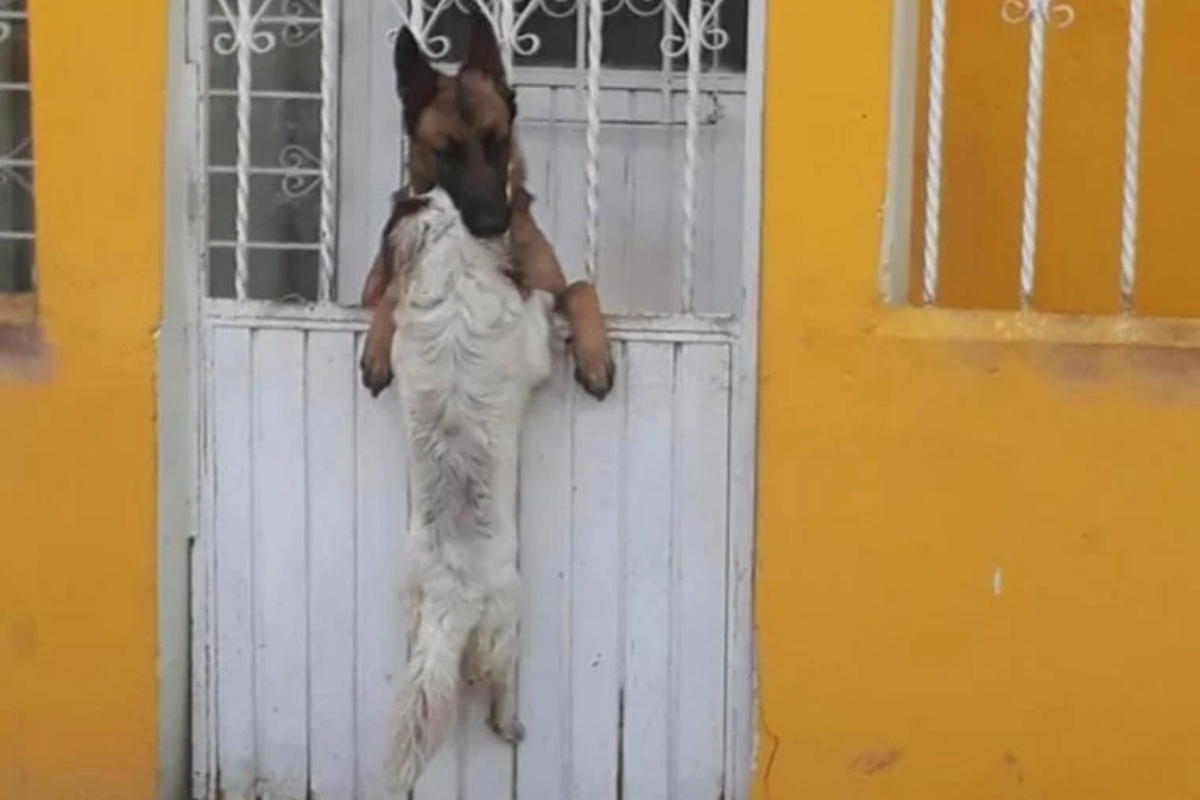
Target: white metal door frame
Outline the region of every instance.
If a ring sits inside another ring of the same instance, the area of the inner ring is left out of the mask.
[[[215,766],[213,721],[209,718],[215,674],[206,651],[211,567],[205,552],[206,506],[205,414],[208,358],[202,346],[206,317],[249,314],[284,325],[298,318],[314,319],[305,309],[207,300],[200,266],[206,257],[205,162],[200,58],[207,14],[204,0],[175,0],[172,4],[166,203],[166,266],[163,326],[159,338],[160,509],[159,513],[160,797],[179,798],[189,762],[191,791],[194,797],[212,797]],[[670,335],[729,335],[733,354],[730,442],[730,549],[728,565],[730,643],[726,770],[731,799],[749,790],[754,751],[753,562],[754,558],[757,379],[764,60],[767,1],[750,2],[746,99],[744,226],[740,314],[736,322],[706,324],[695,318],[614,318],[610,324],[618,334],[622,329]],[[329,324],[361,323],[361,312],[328,307],[318,315]]]
[[[164,241],[163,320],[157,336],[158,507],[157,518],[158,764],[158,800],[185,800],[197,784],[193,764],[194,687],[201,676],[194,671],[192,613],[197,597],[191,593],[193,545],[201,531],[200,468],[203,439],[201,393],[204,379],[200,343],[201,328],[203,215],[196,180],[203,167],[198,118],[201,78],[191,38],[195,25],[192,14],[199,3],[182,0],[171,0],[168,13],[167,111],[164,162]]]

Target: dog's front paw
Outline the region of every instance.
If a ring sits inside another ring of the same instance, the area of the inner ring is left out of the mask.
[[[559,307],[566,317],[570,328],[572,349],[576,364],[575,379],[586,392],[598,400],[603,400],[612,390],[616,370],[611,356],[606,327],[595,286],[587,281],[577,281],[566,288],[561,295]]]
[[[515,716],[508,719],[499,719],[494,710],[488,717],[488,727],[501,739],[511,745],[517,745],[525,738],[526,732],[524,726]]]
[[[360,360],[360,371],[362,385],[370,391],[373,397],[377,397],[394,381],[394,376],[389,359],[382,357],[367,350],[363,354]]]
[[[598,400],[604,400],[611,391],[615,381],[615,365],[606,348],[600,353],[580,353],[577,347],[575,355],[576,360],[575,379],[586,392]]]

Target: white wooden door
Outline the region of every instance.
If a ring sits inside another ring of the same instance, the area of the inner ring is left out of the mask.
[[[704,0],[694,16],[686,0],[603,0],[604,53],[597,96],[585,93],[587,0],[486,1],[515,51],[520,136],[530,162],[536,214],[575,277],[587,258],[587,108],[599,103],[597,279],[610,317],[618,373],[615,393],[598,403],[575,386],[566,355],[531,408],[521,454],[521,571],[525,585],[519,693],[527,740],[514,750],[486,731],[478,697],[416,790],[418,800],[740,799],[748,796],[752,730],[751,581],[762,4],[743,0]],[[197,798],[363,800],[392,798],[385,763],[405,653],[403,540],[406,517],[406,449],[395,389],[374,400],[357,383],[356,359],[366,319],[354,303],[400,171],[399,113],[390,66],[390,35],[404,19],[420,27],[428,50],[461,48],[464,0],[427,0],[419,10],[394,0],[196,0],[208,6],[194,21],[207,61],[204,191],[207,198],[206,300],[203,312],[205,456],[202,527],[194,558],[194,792]],[[701,37],[695,58],[674,54],[691,30]],[[690,249],[684,234],[689,215],[694,225]]]

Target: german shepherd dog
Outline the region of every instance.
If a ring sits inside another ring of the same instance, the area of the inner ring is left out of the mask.
[[[524,737],[515,699],[519,586],[517,566],[517,459],[519,430],[530,394],[551,373],[550,314],[557,301],[575,316],[577,373],[587,389],[601,396],[611,384],[612,371],[595,291],[563,288],[556,259],[532,223],[519,165],[514,169],[513,122],[516,110],[490,23],[477,13],[472,21],[467,59],[455,77],[440,75],[428,64],[407,27],[396,38],[395,67],[412,149],[412,191],[397,193],[372,279],[385,285],[373,315],[372,331],[385,339],[369,341],[363,357],[364,380],[374,379],[376,356],[387,355],[397,373],[411,446],[409,535],[410,655],[400,699],[393,772],[399,791],[410,791],[456,721],[463,678],[486,685],[490,695],[489,727],[513,745]],[[392,349],[372,351],[381,341]]]
[[[408,29],[401,32],[395,51],[396,87],[404,109],[404,120],[411,147],[408,186],[394,196],[392,213],[384,228],[380,250],[368,274],[362,294],[362,306],[373,310],[360,364],[363,385],[376,397],[393,381],[392,348],[396,330],[394,315],[405,288],[402,270],[397,270],[389,241],[390,230],[414,207],[405,200],[438,186],[449,195],[471,234],[483,239],[507,235],[513,254],[512,278],[522,290],[541,289],[555,298],[555,307],[568,321],[577,382],[592,396],[602,401],[613,387],[614,369],[604,321],[595,287],[585,280],[567,285],[558,258],[531,215],[532,197],[525,188],[525,170],[515,131],[516,98],[507,81],[497,43],[489,21],[476,9],[472,15],[467,56],[457,76],[441,75],[428,64]]]

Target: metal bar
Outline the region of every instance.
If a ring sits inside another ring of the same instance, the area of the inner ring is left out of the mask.
[[[319,252],[323,245],[319,242],[288,242],[221,240],[211,240],[208,247],[218,249],[296,251],[304,251]]]
[[[298,15],[293,16],[285,15],[262,15],[258,21],[265,25],[301,25],[316,26],[322,23],[322,18],[318,16]],[[223,14],[213,14],[208,17],[209,23],[229,23]]]
[[[664,67],[657,71],[646,69],[613,69],[601,71],[601,89],[661,89],[665,81],[671,92],[686,92],[686,74],[672,72],[669,56]],[[578,67],[514,66],[511,75],[512,84],[519,87],[534,87],[563,88],[580,85],[580,77],[586,69],[586,52],[581,40]],[[747,90],[747,79],[745,73],[726,72],[722,73],[701,73],[700,82],[702,91],[724,94],[745,94]],[[461,66],[460,62],[446,60],[438,62],[441,67],[452,72]]]
[[[1120,285],[1122,308],[1127,313],[1133,313],[1136,278],[1136,264],[1141,118],[1146,7],[1145,0],[1131,0],[1130,11],[1126,105],[1121,252],[1121,268]]]
[[[1030,15],[1030,37],[1029,44],[1023,199],[1021,234],[1020,299],[1022,309],[1028,310],[1031,306],[1034,287],[1040,176],[1040,154],[1045,64],[1045,43],[1046,19],[1036,5]]]
[[[339,113],[338,90],[341,54],[340,41],[340,0],[325,0],[322,4],[321,57],[321,192],[320,224],[321,256],[318,297],[321,302],[329,302],[332,298],[336,264],[336,242],[338,135],[338,117]]]
[[[692,310],[694,303],[694,286],[695,256],[697,144],[699,128],[699,107],[700,101],[699,84],[703,39],[704,6],[701,0],[690,0],[687,28],[687,95],[683,190],[683,220],[682,309],[685,313]]]
[[[517,33],[515,29],[516,21],[514,0],[496,0],[497,6],[494,13],[498,25],[500,42],[505,74],[511,79],[514,63],[514,46]]]
[[[237,157],[235,291],[237,300],[245,300],[247,293],[249,261],[248,255],[250,183],[249,179],[251,134],[252,41],[254,23],[251,0],[238,0],[237,11],[237,31],[235,37],[237,52],[237,113],[236,151]]]
[[[265,328],[270,327],[297,327],[310,330],[317,329],[365,330],[370,313],[362,308],[327,304],[299,303],[283,304],[269,300],[250,300],[242,303],[231,299],[212,298],[207,305],[207,319],[233,327]],[[740,334],[742,322],[735,315],[695,313],[691,314],[613,314],[605,317],[611,338],[629,340],[653,340],[657,336],[671,342],[672,337],[685,341],[721,341]],[[559,319],[554,322],[557,335],[565,335],[569,332],[564,320]]]
[[[602,64],[602,34],[603,12],[602,0],[588,0],[587,37],[587,116],[586,143],[587,151],[586,178],[586,243],[585,270],[588,280],[594,284],[597,279],[597,268],[599,244],[599,136],[601,123],[599,110],[600,98],[600,75]]]
[[[410,28],[416,37],[418,42],[424,46],[425,34],[425,17],[424,0],[408,0],[407,5],[407,20]]]
[[[945,41],[947,0],[932,0],[931,25],[925,193],[924,242],[922,282],[922,298],[925,305],[936,304],[939,278],[940,217],[945,58]]]
[[[276,176],[280,177],[295,176],[306,176],[315,177],[322,174],[322,170],[318,168],[262,167],[249,167],[250,176]],[[236,175],[238,170],[237,166],[223,165],[212,165],[206,170],[213,175]]]
[[[320,92],[286,91],[281,90],[252,90],[251,97],[255,100],[303,100],[320,101],[323,96]],[[208,93],[210,97],[235,98],[239,95],[236,89],[210,89]]]

